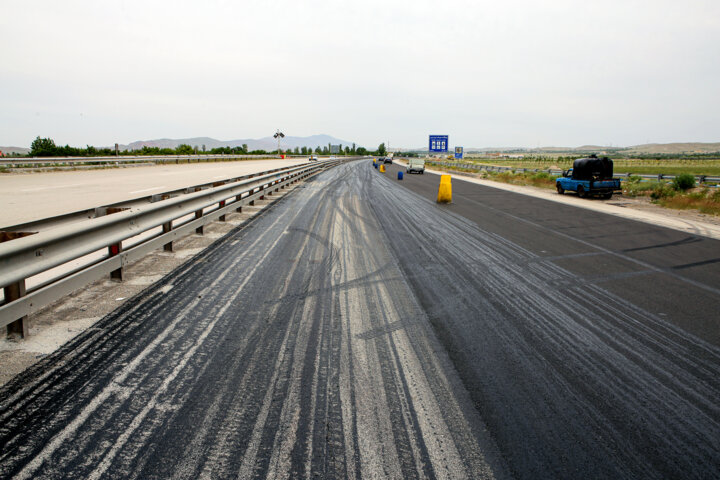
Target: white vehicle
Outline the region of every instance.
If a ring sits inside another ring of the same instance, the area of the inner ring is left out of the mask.
[[[318,161],[318,156],[314,154],[313,155],[309,155],[311,156],[308,158],[308,161]]]
[[[409,158],[408,163],[405,171],[409,174],[415,172],[422,174],[424,174],[425,166],[425,160],[422,158]]]

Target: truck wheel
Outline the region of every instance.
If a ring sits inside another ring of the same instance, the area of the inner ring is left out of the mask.
[[[587,197],[586,196],[586,193],[584,187],[581,185],[577,187],[577,193],[578,197],[583,198]]]
[[[605,199],[611,199],[614,193],[610,192],[602,195],[602,198]]]
[[[564,194],[565,190],[564,189],[560,184],[556,184],[557,192],[557,193],[561,195]]]

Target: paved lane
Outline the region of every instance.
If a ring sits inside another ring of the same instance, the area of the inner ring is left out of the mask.
[[[720,306],[716,263],[707,263],[718,244],[691,241],[691,250],[666,231],[594,214],[578,216],[575,209],[551,210],[525,197],[455,183],[456,204],[442,207],[427,199],[438,177],[412,176],[401,184],[362,161],[330,170],[294,192],[249,225],[234,232],[34,368],[0,391],[0,477],[139,478],[667,478],[715,478],[720,470],[720,350],[712,333],[717,317],[703,316]],[[618,252],[613,246],[614,231],[626,231],[632,239]],[[652,301],[667,295],[675,304],[647,305],[646,293]],[[703,302],[694,319],[686,312],[696,300]],[[662,249],[675,252],[661,269]],[[682,287],[682,298],[667,288]]]
[[[493,446],[418,303],[390,253],[364,190],[360,165],[334,169],[296,191],[249,226],[234,233],[114,314],[2,391],[0,476],[96,478],[285,478],[294,477],[349,478],[490,478],[503,467],[494,465]]]
[[[408,279],[516,478],[716,478],[720,472],[720,293],[719,242],[464,182],[453,181],[453,206],[427,207],[437,194],[439,176],[410,176],[398,183],[393,166],[379,185],[394,183],[396,188],[375,189],[376,204],[397,207],[378,209],[378,216]],[[404,198],[401,186],[420,195],[413,204]],[[442,211],[443,215],[427,215],[430,207]]]
[[[0,209],[0,227],[18,224],[149,195],[186,187],[293,165],[306,162],[301,159],[279,159],[200,163],[172,165],[158,165],[109,169],[101,169],[0,175],[0,203],[4,208]]]

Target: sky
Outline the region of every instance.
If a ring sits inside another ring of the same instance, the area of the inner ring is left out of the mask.
[[[448,134],[453,147],[522,147],[598,145],[627,146],[647,143],[720,142],[720,0],[673,0],[447,0],[443,1],[409,0],[276,0],[194,1],[0,0],[0,145],[28,147],[36,136],[50,137],[58,144],[106,146],[160,138],[210,137],[221,140],[268,137],[278,129],[291,136],[326,134],[373,149],[382,141],[393,147],[423,147],[430,134]]]

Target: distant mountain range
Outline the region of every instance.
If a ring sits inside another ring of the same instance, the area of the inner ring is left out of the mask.
[[[0,152],[3,152],[3,154],[17,154],[24,155],[29,153],[30,152],[30,148],[19,147],[11,146],[3,147],[5,146],[0,146]]]
[[[241,139],[224,141],[215,139],[208,137],[194,137],[196,138],[174,139],[162,139],[139,141],[133,142],[129,144],[118,146],[122,150],[140,150],[145,146],[149,147],[168,148],[176,148],[183,143],[192,146],[197,146],[200,151],[204,145],[207,150],[222,147],[239,147],[246,143],[249,151],[258,150],[272,151],[277,149],[278,144],[276,139],[272,137],[266,137],[258,139]],[[325,134],[302,137],[287,136],[281,139],[280,145],[283,150],[288,149],[307,147],[313,148],[326,146],[330,144],[334,145],[351,146],[353,142],[336,138]]]

